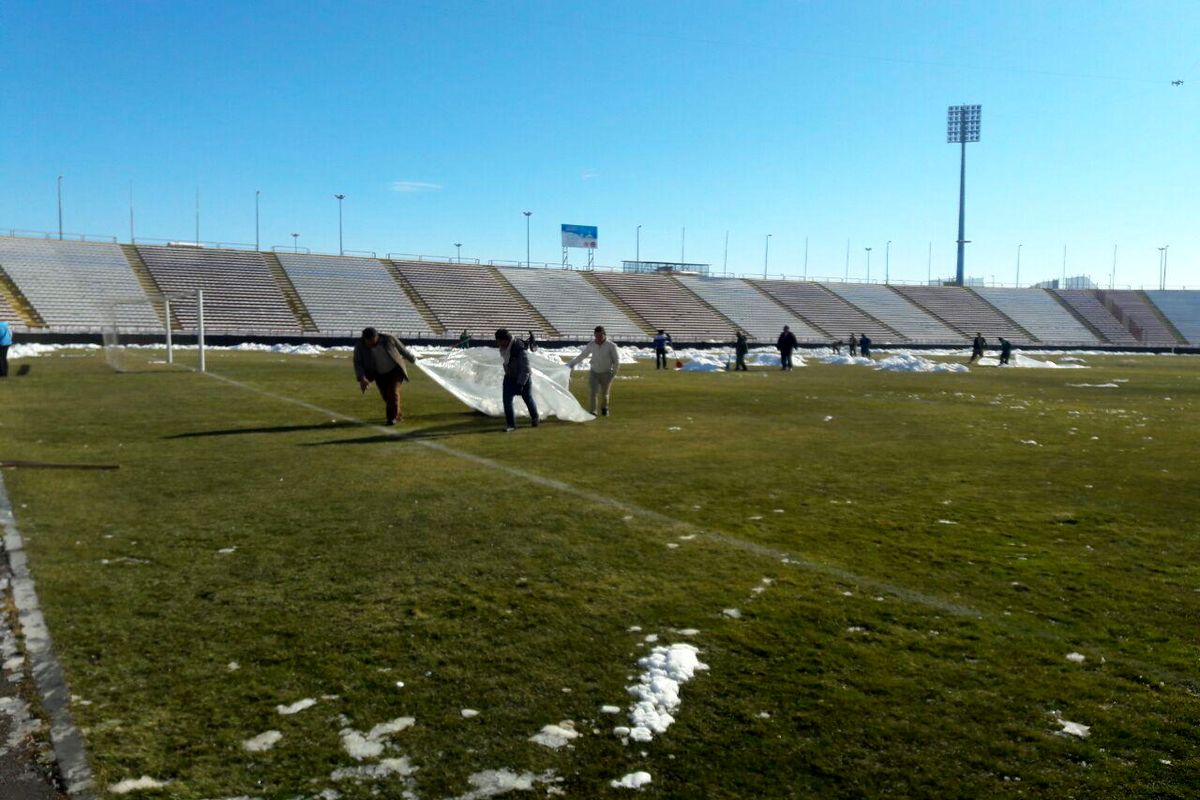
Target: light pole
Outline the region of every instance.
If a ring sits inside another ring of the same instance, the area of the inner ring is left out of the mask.
[[[947,122],[947,143],[961,143],[959,212],[957,246],[957,263],[956,282],[958,286],[964,286],[965,222],[965,146],[967,142],[979,142],[981,109],[980,105],[949,106]]]
[[[1159,289],[1161,290],[1165,289],[1167,256],[1167,252],[1169,245],[1157,248],[1160,252],[1159,273],[1160,282]]]
[[[848,281],[849,270],[850,252],[850,240],[848,237],[846,248],[845,269],[844,280]]]
[[[805,236],[805,241],[804,268],[804,278],[807,279],[808,253],[809,241],[809,237]]]
[[[334,196],[338,201],[339,231],[339,256],[344,256],[343,241],[342,208],[344,200],[346,196],[343,194],[335,194]]]
[[[767,234],[765,238],[764,261],[764,280],[767,280],[769,252],[769,244],[772,234]]]
[[[57,179],[58,230],[58,236],[59,240],[63,240],[63,222],[62,199],[62,186],[63,176],[59,175]]]
[[[294,253],[298,253],[298,241],[299,233],[290,233],[294,241]]]
[[[1020,285],[1019,275],[1020,273],[1020,268],[1021,250],[1024,244],[1018,244],[1017,249],[1016,270],[1015,283],[1018,289]]]
[[[727,275],[728,273],[727,267],[728,257],[728,252],[729,232],[728,229],[725,233],[724,253],[723,260],[723,273]]]
[[[890,248],[891,240],[888,240],[886,244],[885,253],[885,285],[890,282]]]
[[[865,247],[866,255],[866,280],[869,284],[870,280],[870,254],[873,247]]]
[[[1169,245],[1164,246],[1162,273],[1162,284],[1161,288],[1165,291],[1166,284],[1167,268],[1167,264],[1169,252]]]
[[[461,250],[462,242],[457,242],[453,244],[456,247],[457,251],[456,259],[458,263],[461,263]]]
[[[1117,252],[1118,246],[1114,243],[1113,256],[1113,261],[1112,270],[1110,273],[1110,283],[1109,287],[1110,291],[1114,289],[1115,281],[1115,273],[1117,262]]]
[[[259,199],[261,194],[261,190],[256,190],[255,195],[255,247],[256,251],[260,250],[260,226]]]
[[[932,284],[931,274],[932,252],[932,241],[930,241],[928,245],[927,274],[927,286]]]
[[[686,234],[686,227],[681,227],[681,265],[686,263],[685,256]]]
[[[1067,289],[1067,269],[1066,265],[1067,261],[1067,246],[1065,243],[1063,247],[1062,272],[1062,288]]]
[[[533,212],[531,211],[524,211],[522,212],[526,219],[527,237],[527,255],[526,264],[527,268],[531,267],[530,250],[530,218]]]
[[[131,244],[135,243],[134,207],[133,192],[133,183],[130,179],[129,186],[129,199],[130,221],[130,242]]]
[[[640,231],[643,226],[639,224],[636,228],[636,244],[635,261],[640,262]]]

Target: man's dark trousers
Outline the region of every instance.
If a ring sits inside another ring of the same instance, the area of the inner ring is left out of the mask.
[[[401,418],[400,395],[400,389],[402,382],[402,371],[398,368],[384,375],[377,376],[375,382],[386,407],[386,419],[389,423]]]
[[[663,350],[656,350],[656,369],[667,369],[667,352],[664,348]]]
[[[793,366],[792,357],[792,350],[786,350],[781,352],[781,369],[786,370],[791,370]]]
[[[745,354],[738,352],[736,360],[735,370],[748,371],[745,363]]]
[[[527,406],[533,425],[537,425],[539,420],[538,410],[533,395],[532,379],[527,380],[524,384],[519,385],[505,377],[503,384],[503,404],[507,428],[515,428],[515,418],[513,400],[516,396],[520,396]]]
[[[7,357],[9,346],[7,345],[0,345],[0,377],[6,377],[8,373],[8,355]]]

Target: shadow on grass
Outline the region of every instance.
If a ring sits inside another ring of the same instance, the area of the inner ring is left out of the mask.
[[[504,420],[490,418],[480,414],[472,413],[469,418],[452,424],[437,425],[409,430],[399,427],[394,434],[380,434],[360,438],[333,440],[303,444],[302,447],[317,447],[333,445],[365,445],[383,443],[392,443],[425,439],[435,439],[477,434],[504,433]],[[452,415],[461,419],[461,414]]]
[[[279,426],[201,431],[183,433],[162,437],[166,439],[176,439],[270,433],[287,433],[317,430],[329,430],[365,427],[370,424],[351,421],[339,421],[337,422],[327,422],[318,424]]]

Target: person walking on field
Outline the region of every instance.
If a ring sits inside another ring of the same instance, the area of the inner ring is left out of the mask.
[[[656,369],[668,369],[667,364],[667,345],[672,344],[672,336],[660,328],[653,340],[656,360]]]
[[[968,364],[983,356],[986,345],[986,341],[980,332],[977,332],[972,342],[972,352],[968,362]]]
[[[354,370],[362,392],[366,391],[368,385],[373,381],[385,403],[386,425],[393,425],[402,418],[400,396],[402,383],[409,380],[403,362],[415,363],[415,357],[397,338],[385,333],[379,333],[374,327],[367,327],[362,332],[361,338],[355,345],[353,357]]]
[[[848,344],[849,348],[849,356],[858,356],[859,340],[853,332],[849,338]]]
[[[506,423],[506,432],[514,432],[516,428],[513,400],[517,395],[522,398],[530,414],[531,427],[539,427],[539,415],[537,406],[533,396],[533,381],[525,346],[520,340],[515,340],[506,329],[498,329],[495,334],[496,343],[502,357],[504,372],[502,390],[503,405]]]
[[[745,332],[739,330],[736,334],[735,348],[736,360],[735,371],[748,371],[745,362],[745,357],[748,352],[748,345],[747,336]]]
[[[10,324],[0,319],[0,378],[8,376],[8,351],[13,342]]]
[[[618,348],[615,343],[607,339],[605,328],[598,325],[594,330],[594,339],[586,345],[576,357],[567,362],[566,366],[573,367],[590,355],[589,386],[589,413],[595,415],[598,394],[601,399],[601,415],[609,417],[611,384],[619,368],[620,360]]]
[[[793,368],[792,361],[792,351],[798,347],[798,341],[794,333],[790,331],[790,327],[785,325],[777,341],[777,348],[780,352],[781,360],[781,369],[785,371],[789,371]]]
[[[1012,347],[1011,342],[1000,336],[999,341],[1001,346],[1001,350],[999,362],[1002,365],[1008,365],[1010,362]]]
[[[866,358],[871,358],[871,349],[872,341],[864,332],[859,339],[859,348],[861,357]]]

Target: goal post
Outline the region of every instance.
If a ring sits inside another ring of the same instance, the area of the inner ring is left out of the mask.
[[[202,289],[194,291],[108,299],[104,304],[106,321],[101,331],[106,362],[117,372],[140,372],[179,368],[205,372],[204,298]]]

